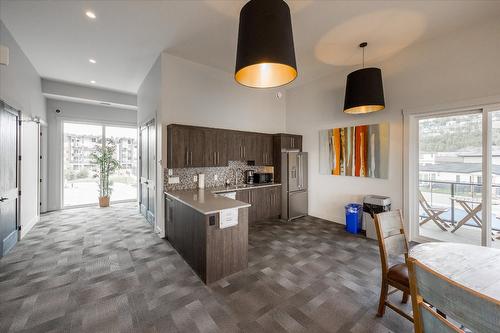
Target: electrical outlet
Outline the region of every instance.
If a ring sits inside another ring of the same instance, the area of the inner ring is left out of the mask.
[[[214,181],[217,181],[218,180],[218,176],[216,173],[214,176]]]
[[[199,181],[198,180],[198,176],[196,175],[194,175],[193,180],[195,182]]]
[[[168,169],[168,176],[173,176],[173,169]]]
[[[180,181],[179,177],[168,177],[168,183],[171,184],[176,184],[180,183]]]

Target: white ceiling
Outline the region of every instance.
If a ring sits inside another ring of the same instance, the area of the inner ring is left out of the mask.
[[[135,93],[155,60],[162,50],[193,61],[218,68],[230,73],[234,70],[239,11],[245,2],[238,0],[214,1],[210,0],[150,1],[101,0],[97,1],[26,1],[0,0],[0,17],[42,77],[88,85],[94,79],[99,87]],[[465,27],[500,17],[500,1],[355,1],[287,0],[291,8],[299,76],[297,84],[339,70],[339,66],[351,66],[361,63],[361,54],[357,46],[362,40],[369,43],[366,56],[367,63],[385,60],[411,44],[427,39],[443,37]],[[85,16],[85,11],[90,9],[95,12],[97,19],[91,20]],[[97,64],[89,64],[89,58],[97,59]]]

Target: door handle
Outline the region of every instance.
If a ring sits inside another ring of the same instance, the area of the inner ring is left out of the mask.
[[[6,197],[0,197],[0,202],[2,202],[8,200],[8,198]]]

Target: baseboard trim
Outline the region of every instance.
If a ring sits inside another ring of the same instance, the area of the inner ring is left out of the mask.
[[[24,225],[23,223],[21,226],[20,240],[21,238],[22,240],[33,227],[35,224],[39,222],[40,218],[40,216],[35,216],[34,218]]]

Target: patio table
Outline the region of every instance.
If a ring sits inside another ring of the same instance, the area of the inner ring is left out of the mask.
[[[453,200],[462,206],[466,213],[466,215],[456,224],[454,228],[451,232],[453,233],[465,224],[469,220],[474,221],[481,229],[482,225],[482,219],[478,214],[482,208],[482,199],[478,198],[453,196],[455,197],[451,197],[451,200]],[[496,200],[492,200],[492,205],[500,205],[500,201]],[[491,235],[494,235],[493,231]],[[497,239],[500,239],[498,236]]]

